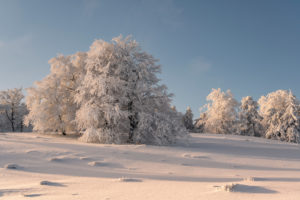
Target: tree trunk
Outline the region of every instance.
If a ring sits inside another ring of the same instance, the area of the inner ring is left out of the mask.
[[[14,124],[15,120],[15,118],[14,114],[15,116],[14,105],[12,105],[11,118],[12,119],[11,122],[12,127],[12,131],[15,132],[15,122]]]
[[[132,113],[132,107],[133,103],[131,100],[128,104],[128,113],[130,113],[129,117],[128,115],[130,126],[129,132],[128,143],[132,143],[133,141],[134,124],[134,121]]]
[[[61,115],[58,115],[61,125],[63,123]],[[62,131],[62,135],[64,135],[65,137],[66,133],[64,129],[63,127]]]
[[[14,111],[12,108],[11,117],[9,117],[9,115],[7,111],[6,109],[5,111],[6,115],[11,124],[12,132],[15,132],[14,123]]]
[[[128,111],[130,114],[128,117],[130,125],[129,133],[128,142],[129,143],[133,143],[134,130],[136,129],[138,124],[137,117],[137,113],[133,113],[133,103],[131,100],[128,104]]]
[[[21,120],[20,129],[21,132],[23,132],[23,120]]]
[[[130,101],[128,104],[128,109],[129,117],[128,115],[130,126],[129,135],[128,139],[128,143],[133,143],[134,132],[137,127],[138,123],[138,113],[133,111],[133,102],[132,97],[136,96],[133,91],[135,91],[137,84],[138,79],[139,81],[139,76],[138,72],[134,69],[131,71],[136,74],[137,79],[135,80],[133,80],[133,90],[130,95],[128,93],[128,97]],[[128,82],[128,79],[127,80]]]

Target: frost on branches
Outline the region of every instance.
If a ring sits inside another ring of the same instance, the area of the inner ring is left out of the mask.
[[[258,112],[258,102],[254,101],[252,97],[248,96],[242,99],[240,107],[239,118],[239,131],[241,135],[255,136],[258,137],[262,136],[264,131],[261,123],[262,119]]]
[[[29,112],[25,119],[25,124],[32,124],[35,131],[48,132],[57,132],[65,135],[68,132],[76,131],[75,114],[78,108],[74,100],[74,96],[82,75],[84,72],[84,66],[86,54],[84,53],[76,53],[75,55],[67,56],[61,55],[51,59],[49,63],[51,66],[51,73],[41,81],[36,82],[34,87],[27,89],[28,95],[26,98],[26,102]]]
[[[210,101],[206,106],[207,107],[206,116],[204,131],[209,133],[226,134],[235,134],[237,131],[237,114],[236,110],[238,105],[238,103],[234,98],[232,94],[229,90],[226,93],[221,91],[220,87],[219,89],[212,89],[212,92],[207,96],[207,100]]]
[[[81,139],[87,142],[108,143],[132,143],[165,144],[174,143],[178,137],[182,137],[186,135],[186,130],[176,112],[172,110],[170,104],[171,100],[171,96],[167,91],[166,86],[160,84],[156,74],[160,72],[160,66],[156,64],[156,60],[150,55],[142,51],[137,43],[129,38],[118,37],[113,39],[111,43],[100,40],[94,42],[87,53],[86,68],[86,72],[79,87],[75,95],[75,99],[79,106],[76,116],[76,121],[80,130],[84,131],[83,135]]]
[[[95,41],[91,46],[89,51],[67,56],[60,55],[50,60],[51,70],[50,74],[41,81],[35,83],[35,87],[29,88],[26,102],[29,112],[26,118],[26,124],[32,124],[35,131],[50,132],[56,132],[64,134],[71,132],[82,132],[82,140],[87,142],[106,143],[132,143],[165,144],[173,143],[179,138],[187,134],[177,111],[172,110],[170,105],[171,99],[166,87],[160,84],[156,74],[160,72],[160,67],[152,56],[142,51],[137,43],[129,38],[117,37],[111,43],[100,40]]]
[[[261,97],[258,102],[260,106],[260,111],[263,118],[263,123],[266,129],[265,136],[267,138],[277,139],[279,140],[298,143],[300,142],[300,123],[299,119],[300,109],[299,101],[296,98],[291,91],[281,90],[277,90],[277,91],[270,93],[266,96]]]

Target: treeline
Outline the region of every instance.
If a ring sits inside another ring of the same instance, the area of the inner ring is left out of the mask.
[[[250,136],[263,137],[270,139],[276,139],[289,142],[300,143],[300,105],[299,100],[295,97],[291,91],[283,90],[278,90],[260,98],[257,102],[250,96],[242,98],[241,102],[238,102],[230,91],[222,92],[221,89],[213,89],[211,93],[207,96],[208,103],[200,109],[200,117],[193,122],[193,115],[190,108],[187,109],[186,113],[183,117],[183,121],[186,127],[191,131],[203,133],[228,134],[246,135]]]

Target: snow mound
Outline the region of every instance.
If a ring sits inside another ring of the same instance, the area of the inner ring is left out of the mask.
[[[228,184],[221,186],[215,186],[216,190],[219,191],[233,192],[235,187],[239,184],[230,183],[232,184]]]

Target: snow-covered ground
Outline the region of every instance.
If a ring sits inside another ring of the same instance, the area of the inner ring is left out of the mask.
[[[136,199],[140,200],[151,199],[192,199],[215,200],[230,199],[281,200],[300,199],[300,145],[292,144],[258,138],[228,135],[192,134],[189,144],[185,144],[174,146],[122,145],[111,145],[87,144],[70,137],[66,138],[58,136],[41,135],[34,133],[0,133],[0,199],[10,200],[27,199],[58,199],[65,200],[70,199],[91,200]]]

